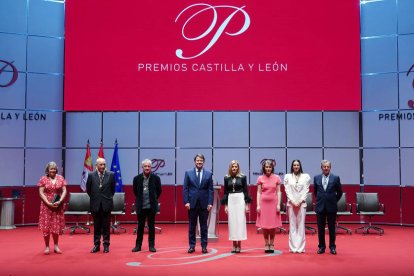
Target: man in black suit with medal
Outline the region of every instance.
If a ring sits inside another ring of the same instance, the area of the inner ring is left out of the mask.
[[[115,192],[115,182],[114,173],[110,171],[106,171],[106,161],[102,158],[98,158],[96,162],[96,170],[88,175],[88,178],[86,184],[87,192],[90,198],[90,208],[94,222],[94,246],[91,251],[92,254],[100,251],[101,236],[102,236],[104,249],[103,253],[109,253],[110,237],[110,228],[111,212],[113,208],[113,196]]]
[[[142,246],[145,223],[147,219],[148,229],[148,236],[149,252],[156,252],[155,245],[155,216],[158,210],[158,198],[160,197],[162,190],[160,177],[151,172],[152,165],[152,161],[148,159],[142,160],[143,173],[140,174],[134,177],[133,182],[133,191],[136,198],[136,210],[138,225],[136,241],[136,245],[132,250],[132,252],[140,252]]]
[[[337,201],[339,201],[343,194],[339,176],[330,173],[331,167],[330,161],[326,160],[322,160],[321,163],[322,174],[318,175],[314,177],[314,192],[316,199],[315,210],[317,217],[319,248],[317,252],[319,254],[325,253],[326,244],[325,243],[325,231],[326,221],[328,222],[329,236],[329,246],[331,255],[337,255],[335,242],[336,238],[336,228],[337,206]]]

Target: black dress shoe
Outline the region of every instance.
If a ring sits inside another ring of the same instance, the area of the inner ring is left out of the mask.
[[[105,246],[104,244],[104,248],[103,253],[109,253],[109,246]]]
[[[317,254],[324,254],[325,253],[325,249],[323,248],[319,248],[317,252]]]
[[[135,247],[130,251],[134,252],[137,252],[141,251],[141,246],[137,246]]]
[[[208,253],[208,251],[206,247],[203,247],[202,250],[203,255],[204,254]]]
[[[149,251],[152,252],[156,252],[156,248],[154,247],[149,247]]]
[[[330,253],[334,255],[336,255],[337,254],[336,249],[330,249]]]
[[[96,252],[100,251],[100,246],[96,245],[97,246],[94,246],[90,252],[92,253],[96,253]]]
[[[195,251],[194,247],[190,247],[188,250],[188,254],[189,252],[190,254],[195,252]]]

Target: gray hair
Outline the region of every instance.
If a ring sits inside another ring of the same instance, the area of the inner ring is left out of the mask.
[[[57,164],[53,161],[49,162],[48,162],[45,168],[45,173],[48,177],[50,167],[55,167],[56,169],[56,173],[58,173],[58,168]]]
[[[331,166],[331,162],[329,160],[325,160],[325,159],[321,161],[321,166],[322,166],[326,164],[330,164],[328,165]]]
[[[150,164],[148,165],[152,166],[152,161],[149,159],[145,159],[141,162],[142,166],[145,164]]]

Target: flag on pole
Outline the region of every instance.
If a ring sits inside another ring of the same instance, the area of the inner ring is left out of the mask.
[[[122,192],[122,178],[120,165],[119,161],[118,150],[118,144],[116,139],[115,143],[115,147],[112,160],[111,167],[111,171],[114,172],[115,184],[116,182],[115,192]]]
[[[104,158],[103,143],[101,138],[100,146],[98,154],[98,158]]]
[[[86,184],[89,172],[91,172],[93,171],[92,158],[90,148],[89,141],[88,139],[87,144],[86,151],[83,168],[81,183],[81,189],[84,191],[86,191]]]

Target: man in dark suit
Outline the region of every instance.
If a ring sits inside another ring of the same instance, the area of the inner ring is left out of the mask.
[[[113,196],[115,192],[115,182],[114,173],[110,171],[106,171],[106,161],[102,158],[98,158],[96,162],[96,169],[94,172],[89,174],[86,184],[87,192],[90,198],[90,207],[94,222],[94,246],[91,251],[92,254],[100,251],[101,234],[102,236],[104,248],[104,253],[109,253],[110,237],[110,225],[111,213],[113,206]]]
[[[133,182],[133,189],[136,199],[136,211],[138,223],[138,227],[135,247],[131,251],[136,252],[141,251],[145,224],[146,219],[148,224],[148,236],[149,252],[156,252],[155,245],[155,216],[158,210],[158,198],[160,197],[162,190],[160,177],[152,173],[151,172],[152,162],[148,159],[142,160],[143,173],[140,174],[134,177]]]
[[[321,164],[322,174],[318,175],[314,177],[314,192],[316,199],[315,211],[317,215],[318,235],[319,244],[318,245],[319,248],[317,252],[319,254],[325,253],[326,246],[325,241],[325,231],[326,221],[328,222],[329,236],[329,246],[331,254],[336,255],[336,246],[335,242],[336,238],[336,226],[337,208],[337,204],[343,193],[339,176],[330,173],[331,167],[330,161],[326,160],[322,160]]]
[[[213,200],[214,192],[212,174],[210,171],[203,169],[205,158],[203,154],[197,154],[194,158],[195,168],[187,171],[185,173],[183,188],[183,197],[185,206],[188,210],[189,222],[189,246],[188,253],[195,253],[197,219],[199,219],[202,251],[203,254],[207,253],[208,233],[208,226],[207,224],[209,213],[213,205]]]

